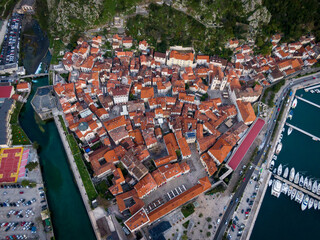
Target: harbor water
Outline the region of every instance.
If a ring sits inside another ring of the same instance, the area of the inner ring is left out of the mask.
[[[320,226],[320,210],[308,209],[301,211],[301,205],[282,193],[278,199],[271,195],[271,187],[269,187],[266,193],[251,236],[250,240],[262,240],[279,239],[283,240],[308,239],[319,239],[318,227]],[[285,167],[294,167],[296,172],[302,173],[305,178],[306,175],[309,179],[316,180],[320,184],[320,141],[315,141],[310,137],[295,130],[288,137],[287,132],[288,128],[286,125],[282,141],[283,145],[282,149],[275,163],[275,167],[278,167],[280,163]],[[320,138],[320,109],[298,99],[297,107],[293,111],[293,116],[292,120],[287,119],[287,122]],[[296,95],[320,105],[320,94],[307,92],[301,89],[296,92]]]
[[[69,240],[69,239],[86,240],[96,239],[88,216],[78,189],[73,177],[73,174],[68,163],[67,157],[54,122],[55,121],[44,122],[40,121],[33,109],[30,102],[37,88],[48,84],[48,77],[38,79],[37,83],[33,83],[32,91],[27,102],[22,109],[19,120],[22,127],[30,139],[37,142],[40,146],[40,164],[42,169],[49,206],[52,218],[54,232],[56,239]]]

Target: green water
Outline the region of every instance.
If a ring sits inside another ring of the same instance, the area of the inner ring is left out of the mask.
[[[40,162],[47,191],[47,196],[52,218],[53,226],[56,239],[60,240],[69,239],[85,239],[87,240],[96,239],[89,219],[71,170],[68,163],[67,157],[54,122],[40,123],[35,117],[35,113],[30,103],[37,87],[47,85],[49,79],[45,78],[38,78],[38,83],[33,84],[32,93],[29,98],[22,111],[19,119],[22,127],[28,136],[32,141],[37,141],[41,147],[40,156]]]
[[[278,199],[271,195],[271,188],[269,187],[267,191],[260,210],[257,220],[250,239],[253,240],[265,240],[274,239],[289,240],[320,239],[319,233],[320,219],[320,210],[308,209],[302,212],[299,203],[290,200],[290,198],[282,193]],[[314,180],[320,181],[320,142],[314,141],[309,137],[293,129],[291,136],[287,136],[287,127],[282,141],[283,145],[282,149],[275,164],[276,168],[281,163],[290,169],[294,167],[296,172],[312,178]],[[298,100],[298,105],[293,111],[293,119],[288,121],[289,123],[315,135],[320,137],[320,109],[302,101]],[[320,94],[305,93],[304,90],[299,90],[296,95],[300,96],[315,103],[320,104]]]

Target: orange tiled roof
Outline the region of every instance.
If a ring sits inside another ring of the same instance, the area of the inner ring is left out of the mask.
[[[245,123],[247,124],[250,123],[256,119],[256,114],[255,116],[254,110],[250,102],[244,102],[240,100],[237,100],[237,104],[239,108],[240,112],[244,122]]]
[[[187,53],[183,53],[173,50],[170,53],[170,58],[173,58],[186,61],[193,61],[194,57],[194,54],[191,52]]]
[[[231,147],[228,142],[227,142],[222,138],[221,138],[208,150],[211,155],[212,155],[221,163],[223,162],[231,150],[232,149],[232,145]]]
[[[150,221],[148,216],[143,207],[141,210],[134,214],[134,215],[124,222],[124,224],[131,230],[129,231],[134,231],[139,228],[146,224]]]
[[[148,194],[156,188],[157,188],[157,184],[150,173],[149,173],[139,181],[134,187],[136,190],[139,197],[139,198],[143,198],[144,196]]]
[[[154,91],[153,87],[142,87],[141,92],[141,99],[146,99],[144,98],[148,99],[154,97]]]
[[[213,175],[217,170],[216,164],[215,164],[214,160],[210,157],[208,153],[205,153],[201,155],[201,158],[202,162],[205,166],[207,172],[209,176],[209,177]]]
[[[126,124],[125,118],[124,116],[120,116],[115,118],[114,118],[105,122],[104,121],[104,126],[105,126],[108,132],[113,130],[119,127],[127,125]]]

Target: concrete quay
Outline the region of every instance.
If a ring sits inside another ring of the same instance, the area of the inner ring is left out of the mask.
[[[58,113],[59,112],[56,112],[52,115],[54,115],[54,120],[57,128],[64,147],[66,153],[69,161],[69,163],[74,175],[74,179],[75,179],[82,198],[84,204],[90,220],[93,229],[97,239],[100,240],[102,239],[95,219],[94,214],[89,204],[89,199],[88,197],[85,189],[78,169],[76,164],[72,153],[68,142],[62,126],[59,120]]]

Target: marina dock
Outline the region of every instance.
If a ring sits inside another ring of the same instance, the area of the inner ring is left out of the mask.
[[[310,136],[313,140],[318,141],[320,141],[320,138],[316,136],[301,129],[288,123],[285,124],[290,127],[291,127],[296,130],[301,132],[302,133],[303,133],[308,136]]]
[[[282,177],[277,175],[278,174],[273,174],[274,178],[275,178],[281,181],[286,183],[287,184],[289,185],[287,186],[291,186],[297,189],[298,190],[302,191],[303,193],[308,195],[313,198],[318,200],[319,202],[320,200],[320,196],[302,187],[301,187],[293,182],[291,182],[288,180]]]
[[[305,99],[298,96],[296,96],[296,98],[310,104],[318,108],[320,108],[320,105],[314,103],[310,101]]]
[[[320,84],[315,84],[317,85],[314,85],[304,89],[307,93],[308,91],[313,89],[318,88],[320,87]]]

